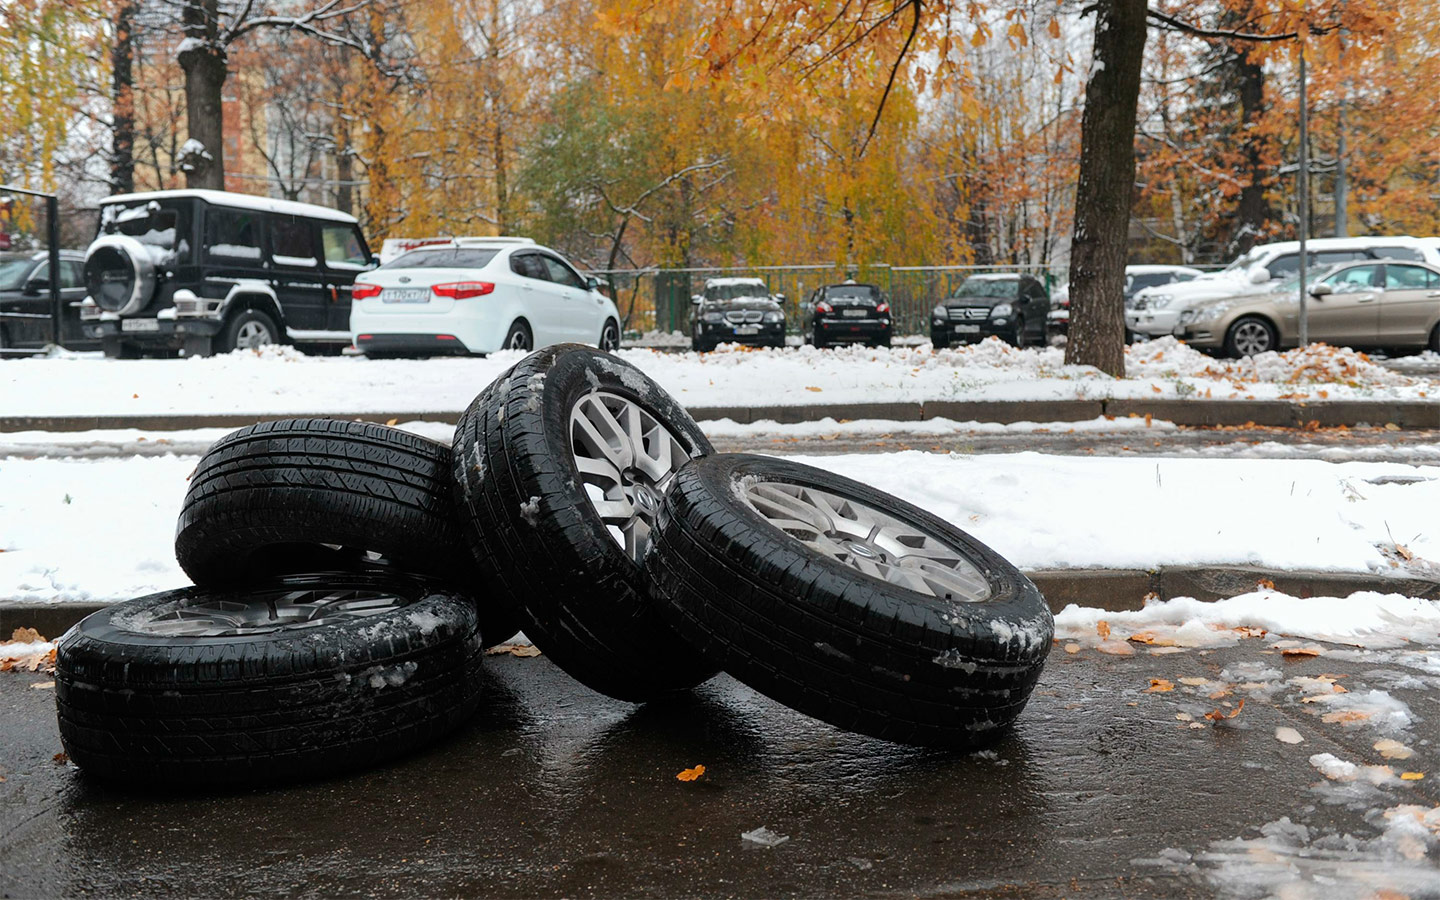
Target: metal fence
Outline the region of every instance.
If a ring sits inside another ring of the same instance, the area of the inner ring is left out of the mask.
[[[783,295],[789,330],[799,331],[799,306],[815,289],[850,279],[878,285],[890,300],[895,334],[925,334],[929,309],[953,292],[966,277],[977,273],[1022,272],[1034,275],[1051,290],[1065,278],[1064,266],[929,266],[905,267],[874,264],[863,266],[839,266],[832,264],[668,269],[636,269],[601,271],[593,273],[609,283],[622,316],[626,318],[625,330],[644,333],[651,330],[689,332],[691,327],[692,295],[702,293],[707,278],[744,276],[762,278],[771,294]]]

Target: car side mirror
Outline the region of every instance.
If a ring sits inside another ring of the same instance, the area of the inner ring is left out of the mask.
[[[600,287],[600,282],[598,278],[594,276],[588,276],[585,280],[586,288],[591,291],[598,291]]]
[[[703,297],[700,295],[692,295],[690,299],[691,303],[696,306],[700,305],[703,301]]]
[[[1248,276],[1251,283],[1258,285],[1268,283],[1271,279],[1271,274],[1267,268],[1263,266],[1257,265],[1250,270]]]
[[[1331,284],[1324,283],[1318,283],[1310,286],[1308,291],[1311,296],[1317,300],[1333,294],[1334,290]]]

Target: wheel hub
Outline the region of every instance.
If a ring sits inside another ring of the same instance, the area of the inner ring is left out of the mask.
[[[383,592],[342,588],[327,590],[275,590],[223,595],[161,611],[126,623],[124,630],[147,635],[175,637],[214,637],[263,634],[308,629],[377,615],[409,605],[407,599]]]

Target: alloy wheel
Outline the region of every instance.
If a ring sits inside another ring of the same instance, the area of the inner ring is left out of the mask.
[[[274,335],[266,324],[257,320],[252,320],[242,323],[236,334],[235,346],[240,349],[250,349],[274,343]]]
[[[376,615],[404,607],[412,601],[386,592],[345,588],[341,589],[270,590],[211,599],[192,605],[184,605],[127,623],[124,629],[140,634],[169,637],[217,637],[262,634],[309,629]]]
[[[1260,322],[1250,320],[1241,322],[1234,327],[1232,340],[1236,351],[1242,356],[1248,357],[1272,350],[1270,330]]]

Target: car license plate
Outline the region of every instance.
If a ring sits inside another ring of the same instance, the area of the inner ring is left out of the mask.
[[[982,328],[978,325],[961,324],[953,326],[953,330],[957,333],[978,334]]]
[[[862,309],[846,309],[842,311],[842,315],[846,317],[864,317],[868,314],[868,310]]]
[[[121,330],[125,332],[159,332],[159,324],[157,319],[151,318],[149,319],[121,319]]]
[[[754,335],[759,333],[760,329],[759,325],[746,325],[744,326],[738,326],[734,328],[734,334],[739,335]]]
[[[429,302],[430,290],[423,289],[384,289],[381,294],[381,301],[387,303],[420,303]]]

